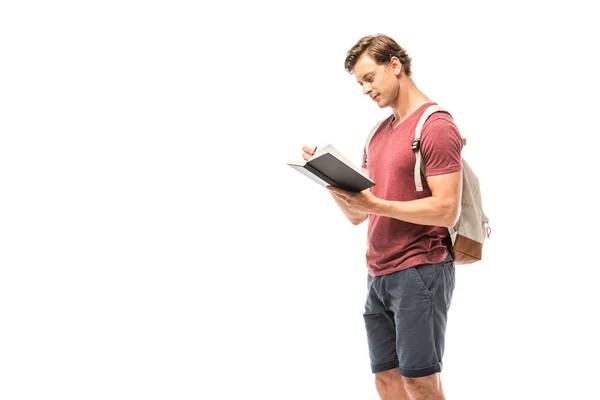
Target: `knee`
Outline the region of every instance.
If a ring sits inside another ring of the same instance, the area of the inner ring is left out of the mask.
[[[402,381],[403,378],[400,374],[398,368],[390,370],[381,372],[375,374],[375,384],[378,389],[384,389],[394,385]]]
[[[403,377],[404,384],[408,392],[413,396],[424,396],[439,393],[441,388],[440,387],[438,379],[438,373],[433,375],[424,377],[416,378],[411,378]]]

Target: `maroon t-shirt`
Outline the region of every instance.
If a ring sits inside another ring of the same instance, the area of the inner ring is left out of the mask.
[[[436,103],[430,102],[424,104],[394,129],[392,129],[393,114],[382,123],[371,139],[369,147],[368,167],[365,163],[366,154],[363,154],[362,168],[367,168],[369,176],[376,184],[370,190],[378,198],[395,201],[409,201],[432,196],[425,177],[422,176],[423,191],[417,193],[414,180],[415,154],[411,148],[417,123],[427,107]],[[368,225],[368,242],[366,258],[369,273],[373,276],[378,276],[391,273],[424,263],[440,263],[448,256],[448,250],[444,242],[449,230],[445,227],[419,225],[388,217],[370,214]],[[461,156],[462,138],[450,115],[439,112],[430,116],[424,125],[420,136],[422,160],[427,176],[440,175],[462,170]]]

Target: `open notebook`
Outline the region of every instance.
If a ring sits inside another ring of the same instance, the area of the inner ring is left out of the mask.
[[[375,185],[375,183],[363,174],[360,168],[354,165],[336,149],[333,145],[328,144],[316,150],[316,152],[309,161],[302,160],[286,163],[291,167],[303,174],[324,187],[329,185],[353,192],[359,192]]]

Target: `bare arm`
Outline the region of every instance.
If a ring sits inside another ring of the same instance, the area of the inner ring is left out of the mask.
[[[375,214],[393,218],[416,224],[434,226],[450,227],[454,226],[460,214],[460,204],[462,188],[462,171],[452,173],[427,177],[427,182],[432,192],[432,196],[426,198],[410,201],[390,201],[378,199],[375,209]]]
[[[389,217],[416,224],[434,226],[454,227],[460,213],[460,203],[462,187],[462,171],[428,177],[427,181],[433,195],[426,198],[410,201],[393,201],[377,198],[368,190],[357,193],[353,193],[332,187],[328,188],[336,198],[346,204],[347,209],[356,214],[372,214]]]

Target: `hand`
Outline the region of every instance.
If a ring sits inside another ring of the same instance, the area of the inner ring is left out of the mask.
[[[302,148],[303,152],[302,156],[304,160],[308,161],[314,154],[314,149],[310,147],[306,146],[303,146]]]
[[[351,192],[331,186],[327,186],[327,189],[337,198],[345,202],[349,210],[356,213],[369,214],[374,214],[379,204],[379,199],[371,193],[370,189],[366,189],[360,192]]]

